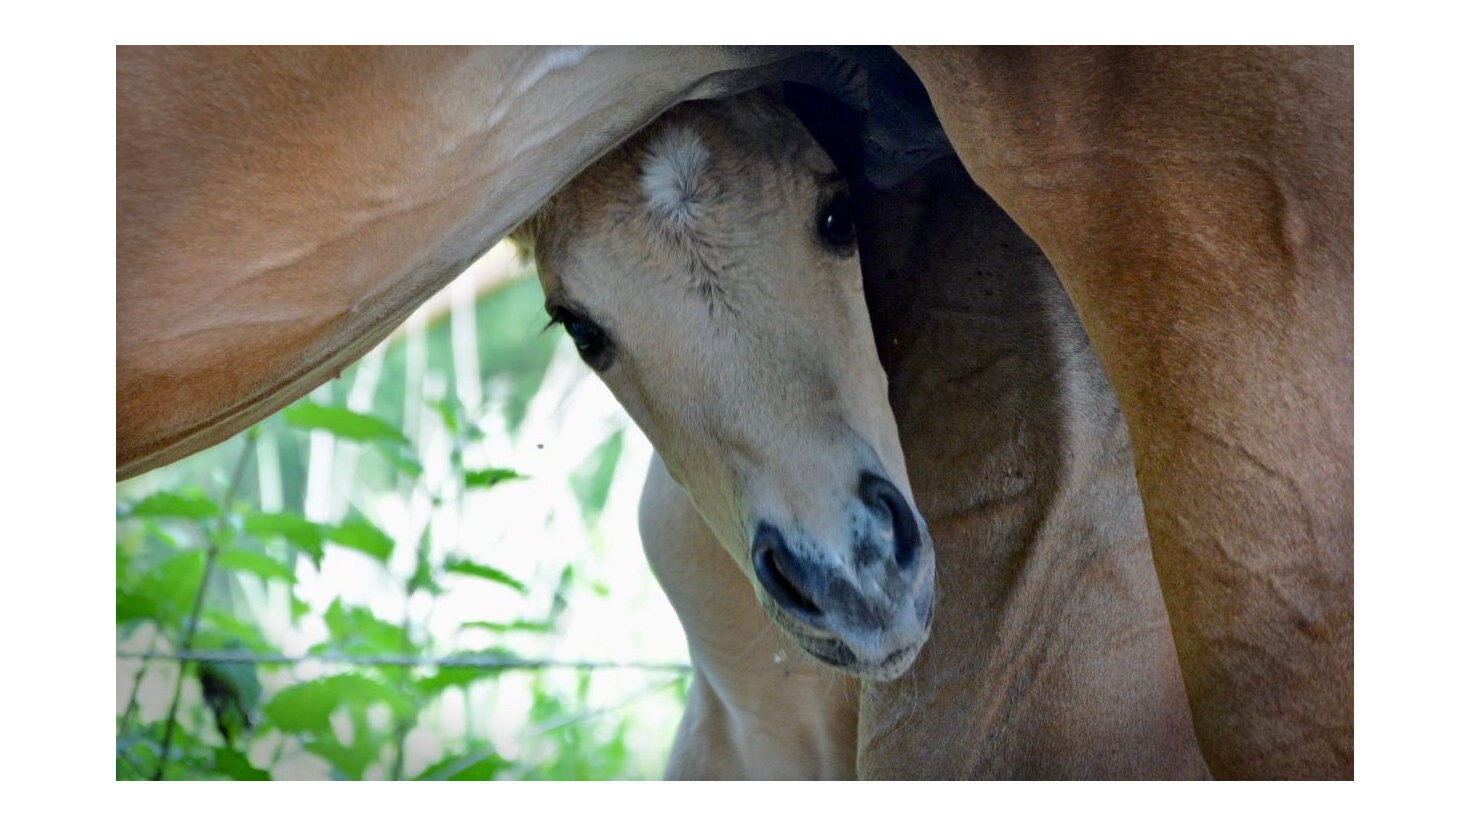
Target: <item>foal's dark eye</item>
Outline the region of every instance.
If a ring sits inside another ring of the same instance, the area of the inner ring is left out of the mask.
[[[817,228],[819,236],[831,247],[838,250],[845,250],[853,245],[856,235],[852,199],[845,193],[839,193],[823,208],[818,217]]]
[[[608,367],[612,360],[612,344],[606,332],[596,323],[572,311],[560,307],[550,310],[553,324],[561,324],[573,342],[581,358],[593,369],[600,371]]]

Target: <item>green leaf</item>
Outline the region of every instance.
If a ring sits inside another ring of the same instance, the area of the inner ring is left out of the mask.
[[[247,534],[260,539],[280,538],[308,554],[318,569],[323,555],[324,527],[297,514],[289,512],[268,513],[258,512],[247,515],[244,522],[244,529]]]
[[[619,430],[593,451],[569,476],[568,483],[578,500],[583,512],[584,519],[589,525],[596,522],[606,503],[614,473],[622,452],[624,431]]]
[[[387,562],[394,548],[394,540],[366,519],[361,517],[351,517],[338,526],[327,528],[326,539],[339,545],[361,551],[382,562]]]
[[[123,626],[143,620],[153,619],[160,613],[152,600],[136,591],[136,586],[126,586],[120,583],[116,590],[116,625]]]
[[[451,435],[457,435],[460,431],[460,422],[458,400],[452,397],[448,399],[442,399],[428,403],[439,413],[441,419],[447,430]]]
[[[381,703],[386,705],[395,713],[403,717],[413,715],[414,708],[410,701],[388,684],[363,674],[345,673],[289,686],[276,693],[263,708],[266,720],[273,726],[287,733],[331,733],[330,715],[340,708],[355,707],[364,708]]]
[[[296,577],[293,571],[284,564],[264,554],[254,551],[236,549],[220,553],[216,559],[216,564],[227,570],[252,574],[264,580],[278,580],[288,583],[296,583]]]
[[[214,770],[234,780],[249,781],[268,781],[272,779],[269,772],[254,767],[244,755],[231,749],[223,747],[217,747],[214,752]]]
[[[217,728],[229,747],[233,747],[238,740],[252,730],[261,693],[261,687],[257,678],[254,664],[246,663],[202,661],[197,664],[196,672],[203,696],[215,720]],[[243,651],[244,647],[236,641],[224,648]]]
[[[219,513],[219,507],[212,501],[196,493],[179,493],[163,491],[151,495],[134,505],[128,512],[127,517],[179,518],[183,519],[200,520],[215,516]]]
[[[450,557],[446,561],[444,566],[445,572],[480,578],[505,585],[523,594],[527,592],[527,588],[522,582],[507,574],[495,568],[462,558]]]
[[[434,576],[433,568],[429,564],[427,554],[422,548],[416,557],[416,568],[406,587],[409,594],[422,590],[431,595],[438,595],[443,593],[443,589],[437,582]]]
[[[362,607],[345,607],[338,597],[329,607],[324,617],[331,639],[331,644],[313,647],[313,651],[326,651],[332,649],[351,654],[375,655],[402,653],[405,644],[402,629],[398,626],[380,619],[369,609]]]
[[[502,758],[492,749],[487,748],[482,751],[470,754],[457,754],[448,756],[425,770],[414,780],[491,781],[498,772],[511,768],[514,764]]]
[[[545,621],[532,621],[518,620],[510,623],[501,623],[486,621],[471,621],[460,624],[461,630],[470,629],[482,629],[495,632],[523,632],[546,633],[553,631],[553,624]]]
[[[368,766],[377,756],[370,744],[354,742],[351,747],[345,746],[334,736],[324,735],[301,742],[303,749],[328,761],[336,772],[333,777],[349,780],[361,780]]]
[[[115,579],[117,583],[125,583],[133,580],[132,571],[133,554],[122,542],[116,542]]]
[[[384,454],[389,463],[396,469],[412,480],[416,480],[423,474],[423,467],[417,460],[400,452],[393,452]]]
[[[197,650],[206,650],[239,647],[260,653],[271,653],[275,651],[274,647],[267,643],[260,630],[250,623],[218,609],[205,608],[201,613],[202,625],[197,631],[193,646]]]
[[[464,483],[467,488],[489,488],[506,481],[525,479],[528,478],[511,469],[499,468],[487,468],[475,470],[467,469],[464,473]]]
[[[204,568],[204,551],[196,550],[175,555],[143,574],[130,588],[118,587],[117,610],[119,622],[145,617],[167,625],[175,624],[183,619],[192,608],[194,599],[198,591]]]
[[[302,402],[287,409],[284,413],[285,422],[295,428],[325,430],[342,439],[366,443],[386,443],[408,446],[410,441],[399,429],[377,417],[352,411],[342,407],[318,405],[310,402]]]
[[[439,694],[446,689],[463,687],[480,680],[491,678],[497,674],[497,670],[485,667],[473,666],[451,666],[440,666],[433,675],[414,680],[414,686],[422,697],[429,698]],[[456,658],[473,657],[517,658],[517,654],[508,649],[500,647],[492,647],[478,651],[460,651],[451,656]]]

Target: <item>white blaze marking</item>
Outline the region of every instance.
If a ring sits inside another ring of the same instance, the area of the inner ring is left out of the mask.
[[[673,127],[654,139],[649,148],[649,156],[643,167],[640,178],[641,187],[651,207],[660,214],[673,221],[684,223],[694,218],[698,208],[697,197],[700,176],[710,155],[693,131],[685,127]]]

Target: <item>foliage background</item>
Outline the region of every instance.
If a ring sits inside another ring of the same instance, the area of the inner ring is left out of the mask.
[[[660,776],[687,689],[687,652],[675,617],[649,573],[636,535],[636,501],[651,448],[558,331],[546,331],[540,287],[504,244],[492,251],[360,362],[301,402],[216,448],[117,486],[117,778],[539,779],[648,778]]]

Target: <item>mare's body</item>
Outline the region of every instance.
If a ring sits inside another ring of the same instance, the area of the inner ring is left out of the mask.
[[[1115,391],[1128,427],[1153,550],[1200,742],[1214,775],[1239,778],[1352,777],[1353,762],[1353,49],[1059,49],[901,48],[929,92],[941,122],[973,179],[1040,245],[1075,305]]]

